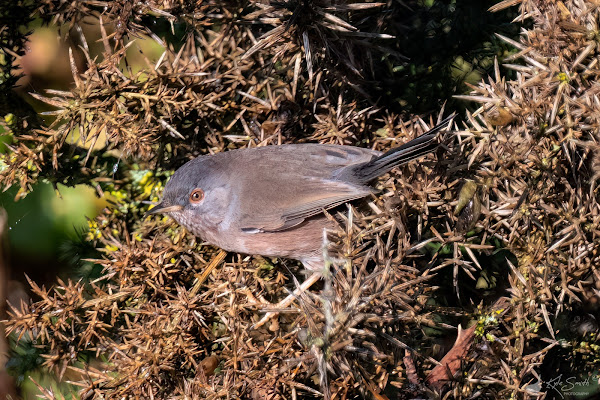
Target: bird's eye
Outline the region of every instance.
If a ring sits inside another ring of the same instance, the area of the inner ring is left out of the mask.
[[[203,200],[204,196],[204,192],[201,189],[197,188],[192,191],[189,197],[190,202],[194,204],[198,204],[199,203]]]

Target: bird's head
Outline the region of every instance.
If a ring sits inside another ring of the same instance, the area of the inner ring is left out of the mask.
[[[229,200],[227,178],[220,168],[213,161],[209,155],[192,160],[177,170],[165,186],[162,201],[147,211],[146,215],[161,213],[168,215],[196,235],[201,235],[208,229],[221,222],[226,216]]]

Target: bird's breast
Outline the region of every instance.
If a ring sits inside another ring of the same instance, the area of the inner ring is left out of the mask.
[[[324,230],[334,228],[333,224],[322,213],[307,219],[302,223],[289,229],[272,232],[250,232],[242,230],[234,224],[225,223],[227,219],[217,225],[208,225],[201,218],[189,218],[184,212],[172,217],[193,234],[199,237],[204,241],[228,251],[253,255],[260,255],[274,257],[283,257],[301,260],[309,258],[321,257],[324,243]]]
[[[300,260],[308,258],[322,257],[322,250],[324,243],[324,230],[333,228],[333,224],[322,214],[310,218],[298,225],[288,229],[272,232],[238,232],[238,234],[230,236],[236,243],[226,243],[231,246],[231,251],[239,252],[249,254],[277,257],[282,257]]]

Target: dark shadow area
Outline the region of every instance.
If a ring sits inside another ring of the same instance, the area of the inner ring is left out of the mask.
[[[470,90],[466,83],[474,84],[484,77],[493,73],[494,57],[500,61],[515,50],[494,35],[498,33],[513,38],[518,38],[519,25],[510,23],[519,13],[513,8],[495,13],[487,12],[488,8],[498,2],[491,0],[466,0],[464,1],[412,1],[406,2],[412,11],[396,7],[390,21],[394,34],[397,38],[393,44],[393,50],[408,58],[404,62],[393,64],[385,56],[380,65],[386,67],[377,95],[383,96],[381,102],[388,104],[397,104],[399,109],[404,112],[418,114],[436,111],[443,101],[448,101],[447,108],[455,110],[464,110],[467,106],[465,102],[454,100],[453,95],[466,93]]]

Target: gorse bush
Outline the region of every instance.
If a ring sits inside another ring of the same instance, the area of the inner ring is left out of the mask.
[[[2,155],[0,178],[5,188],[18,184],[18,198],[26,195],[37,182],[90,185],[110,203],[97,218],[90,220],[85,239],[99,250],[93,262],[104,268],[98,277],[76,281],[60,280],[50,289],[30,283],[36,299],[30,304],[13,305],[7,326],[14,340],[34,341],[45,367],[78,387],[80,398],[412,398],[416,396],[537,398],[563,389],[547,384],[559,374],[581,381],[598,368],[598,225],[600,218],[596,182],[600,174],[597,147],[599,120],[597,87],[598,8],[587,2],[504,1],[493,6],[494,12],[520,4],[511,28],[498,23],[499,38],[489,37],[475,58],[460,45],[448,46],[449,54],[436,53],[431,66],[403,57],[404,19],[423,22],[423,36],[448,39],[449,31],[458,43],[475,42],[463,20],[477,24],[464,4],[434,5],[316,1],[260,2],[47,1],[3,5],[0,14],[9,22],[0,29],[4,59],[2,89],[8,98],[16,81],[11,62],[25,53],[25,26],[35,19],[63,27],[73,44],[69,54],[74,85],[68,90],[51,89],[31,95],[51,108],[40,115],[19,99],[3,105],[9,151]],[[143,217],[150,203],[158,201],[172,171],[195,156],[246,147],[306,142],[345,144],[388,150],[427,130],[452,108],[462,110],[451,94],[460,94],[461,83],[451,76],[465,78],[472,92],[459,98],[482,105],[464,113],[457,132],[445,136],[435,156],[405,166],[377,181],[377,195],[330,212],[340,226],[329,238],[327,255],[333,272],[266,326],[255,326],[265,312],[295,287],[302,270],[295,262],[233,254],[205,245],[165,216]],[[136,50],[141,67],[131,63],[139,38],[156,41],[164,51],[156,59]],[[100,49],[96,55],[84,24],[98,26]],[[466,65],[490,66],[490,75],[479,80],[480,70],[451,71]],[[401,109],[436,112],[424,119],[400,114]],[[48,399],[57,396],[51,389],[39,388]],[[518,38],[504,36],[524,26]],[[443,17],[425,24],[424,15]]]

